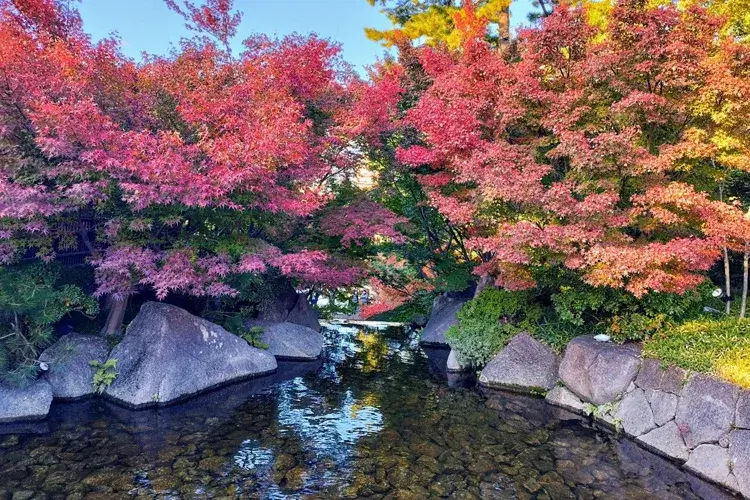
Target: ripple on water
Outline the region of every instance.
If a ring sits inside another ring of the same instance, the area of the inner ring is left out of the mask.
[[[326,328],[326,353],[322,361],[305,363],[282,362],[277,374],[227,387],[173,407],[134,412],[97,400],[55,405],[48,421],[21,427],[0,427],[0,500],[28,498],[432,498],[610,499],[649,498],[669,499],[728,498],[724,493],[633,444],[591,427],[586,421],[537,399],[460,387],[472,383],[472,378],[451,379],[454,389],[445,382],[445,351],[421,351],[414,333],[385,325],[373,328],[338,325]]]

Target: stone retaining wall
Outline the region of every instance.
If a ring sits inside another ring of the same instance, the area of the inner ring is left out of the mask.
[[[556,373],[537,374],[534,382],[527,384],[525,392],[538,392],[538,379],[555,375],[558,381],[545,395],[548,402],[575,412],[592,416],[595,420],[633,439],[643,447],[678,463],[691,472],[750,498],[750,392],[701,373],[690,373],[674,366],[666,367],[659,360],[642,359],[638,345],[619,345],[597,342],[591,337],[579,337],[569,344]],[[525,391],[517,379],[512,386],[502,383],[509,376],[491,362],[492,369],[482,373],[480,382],[487,386]],[[545,352],[538,348],[529,348],[520,356],[516,345],[514,358],[539,368],[534,352]],[[519,368],[510,362],[507,369],[517,373]],[[553,370],[554,364],[546,363],[544,370]],[[501,351],[498,359],[509,355]]]

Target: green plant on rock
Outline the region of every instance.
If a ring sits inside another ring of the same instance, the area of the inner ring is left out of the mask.
[[[89,363],[91,367],[95,369],[95,372],[92,379],[92,385],[95,392],[101,394],[112,384],[117,377],[116,367],[119,360],[112,358],[103,363],[97,360],[91,360]]]
[[[13,385],[22,385],[37,376],[38,372],[37,358],[43,349],[47,347],[54,341],[53,326],[65,316],[73,312],[79,312],[91,317],[98,313],[98,302],[83,292],[79,286],[61,283],[58,267],[36,263],[35,264],[6,267],[0,267],[0,380]]]
[[[489,288],[484,290],[475,298],[464,305],[456,315],[458,322],[446,332],[447,341],[455,351],[460,363],[464,366],[480,367],[484,365],[516,335],[521,332],[533,332],[542,315],[542,309],[534,301],[529,292],[514,292]]]
[[[264,328],[260,326],[253,326],[246,329],[245,332],[240,335],[240,337],[247,341],[251,346],[262,349],[268,349],[269,345],[261,341],[264,332]]]

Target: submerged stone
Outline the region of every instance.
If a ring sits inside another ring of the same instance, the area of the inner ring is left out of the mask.
[[[39,361],[49,364],[49,370],[42,376],[50,383],[54,398],[69,399],[75,399],[93,394],[94,390],[92,383],[92,379],[95,369],[90,365],[91,361],[105,362],[109,349],[106,338],[97,336],[72,333],[62,337],[53,345],[40,354]]]
[[[558,377],[559,358],[553,350],[537,341],[527,334],[523,333],[514,337],[507,346],[494,357],[481,372],[480,383],[490,387],[495,387],[524,392],[547,391],[553,388]]]
[[[605,342],[598,342],[591,336],[581,336],[572,340],[567,347],[559,371],[560,377],[568,388],[582,399],[597,405],[601,405],[614,401],[616,397],[626,391],[638,372],[641,361],[639,348],[632,345],[621,345]]]
[[[111,352],[110,359],[117,359],[117,377],[105,392],[107,396],[126,405],[138,407],[172,402],[230,382],[274,372],[277,367],[276,361],[270,353],[252,347],[244,340],[208,321],[190,314],[184,310],[168,304],[150,302],[143,305],[140,311],[128,328],[122,341]]]
[[[48,382],[42,379],[38,379],[22,387],[16,387],[0,384],[0,423],[4,423],[20,421],[32,421],[44,419],[48,414],[53,397],[51,388]]]

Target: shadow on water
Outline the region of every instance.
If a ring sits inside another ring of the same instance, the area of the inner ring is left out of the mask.
[[[696,498],[728,498],[724,493],[627,441],[590,427],[585,420],[539,400],[511,394],[475,390],[473,377],[446,373],[447,350],[420,350],[414,333],[393,327],[376,330],[361,326],[331,326],[325,330],[327,348],[322,360],[309,363],[282,362],[277,374],[232,385],[172,407],[133,411],[99,400],[54,405],[48,420],[23,427],[0,427],[0,500],[16,495],[21,498],[425,498],[639,498],[687,499]]]

